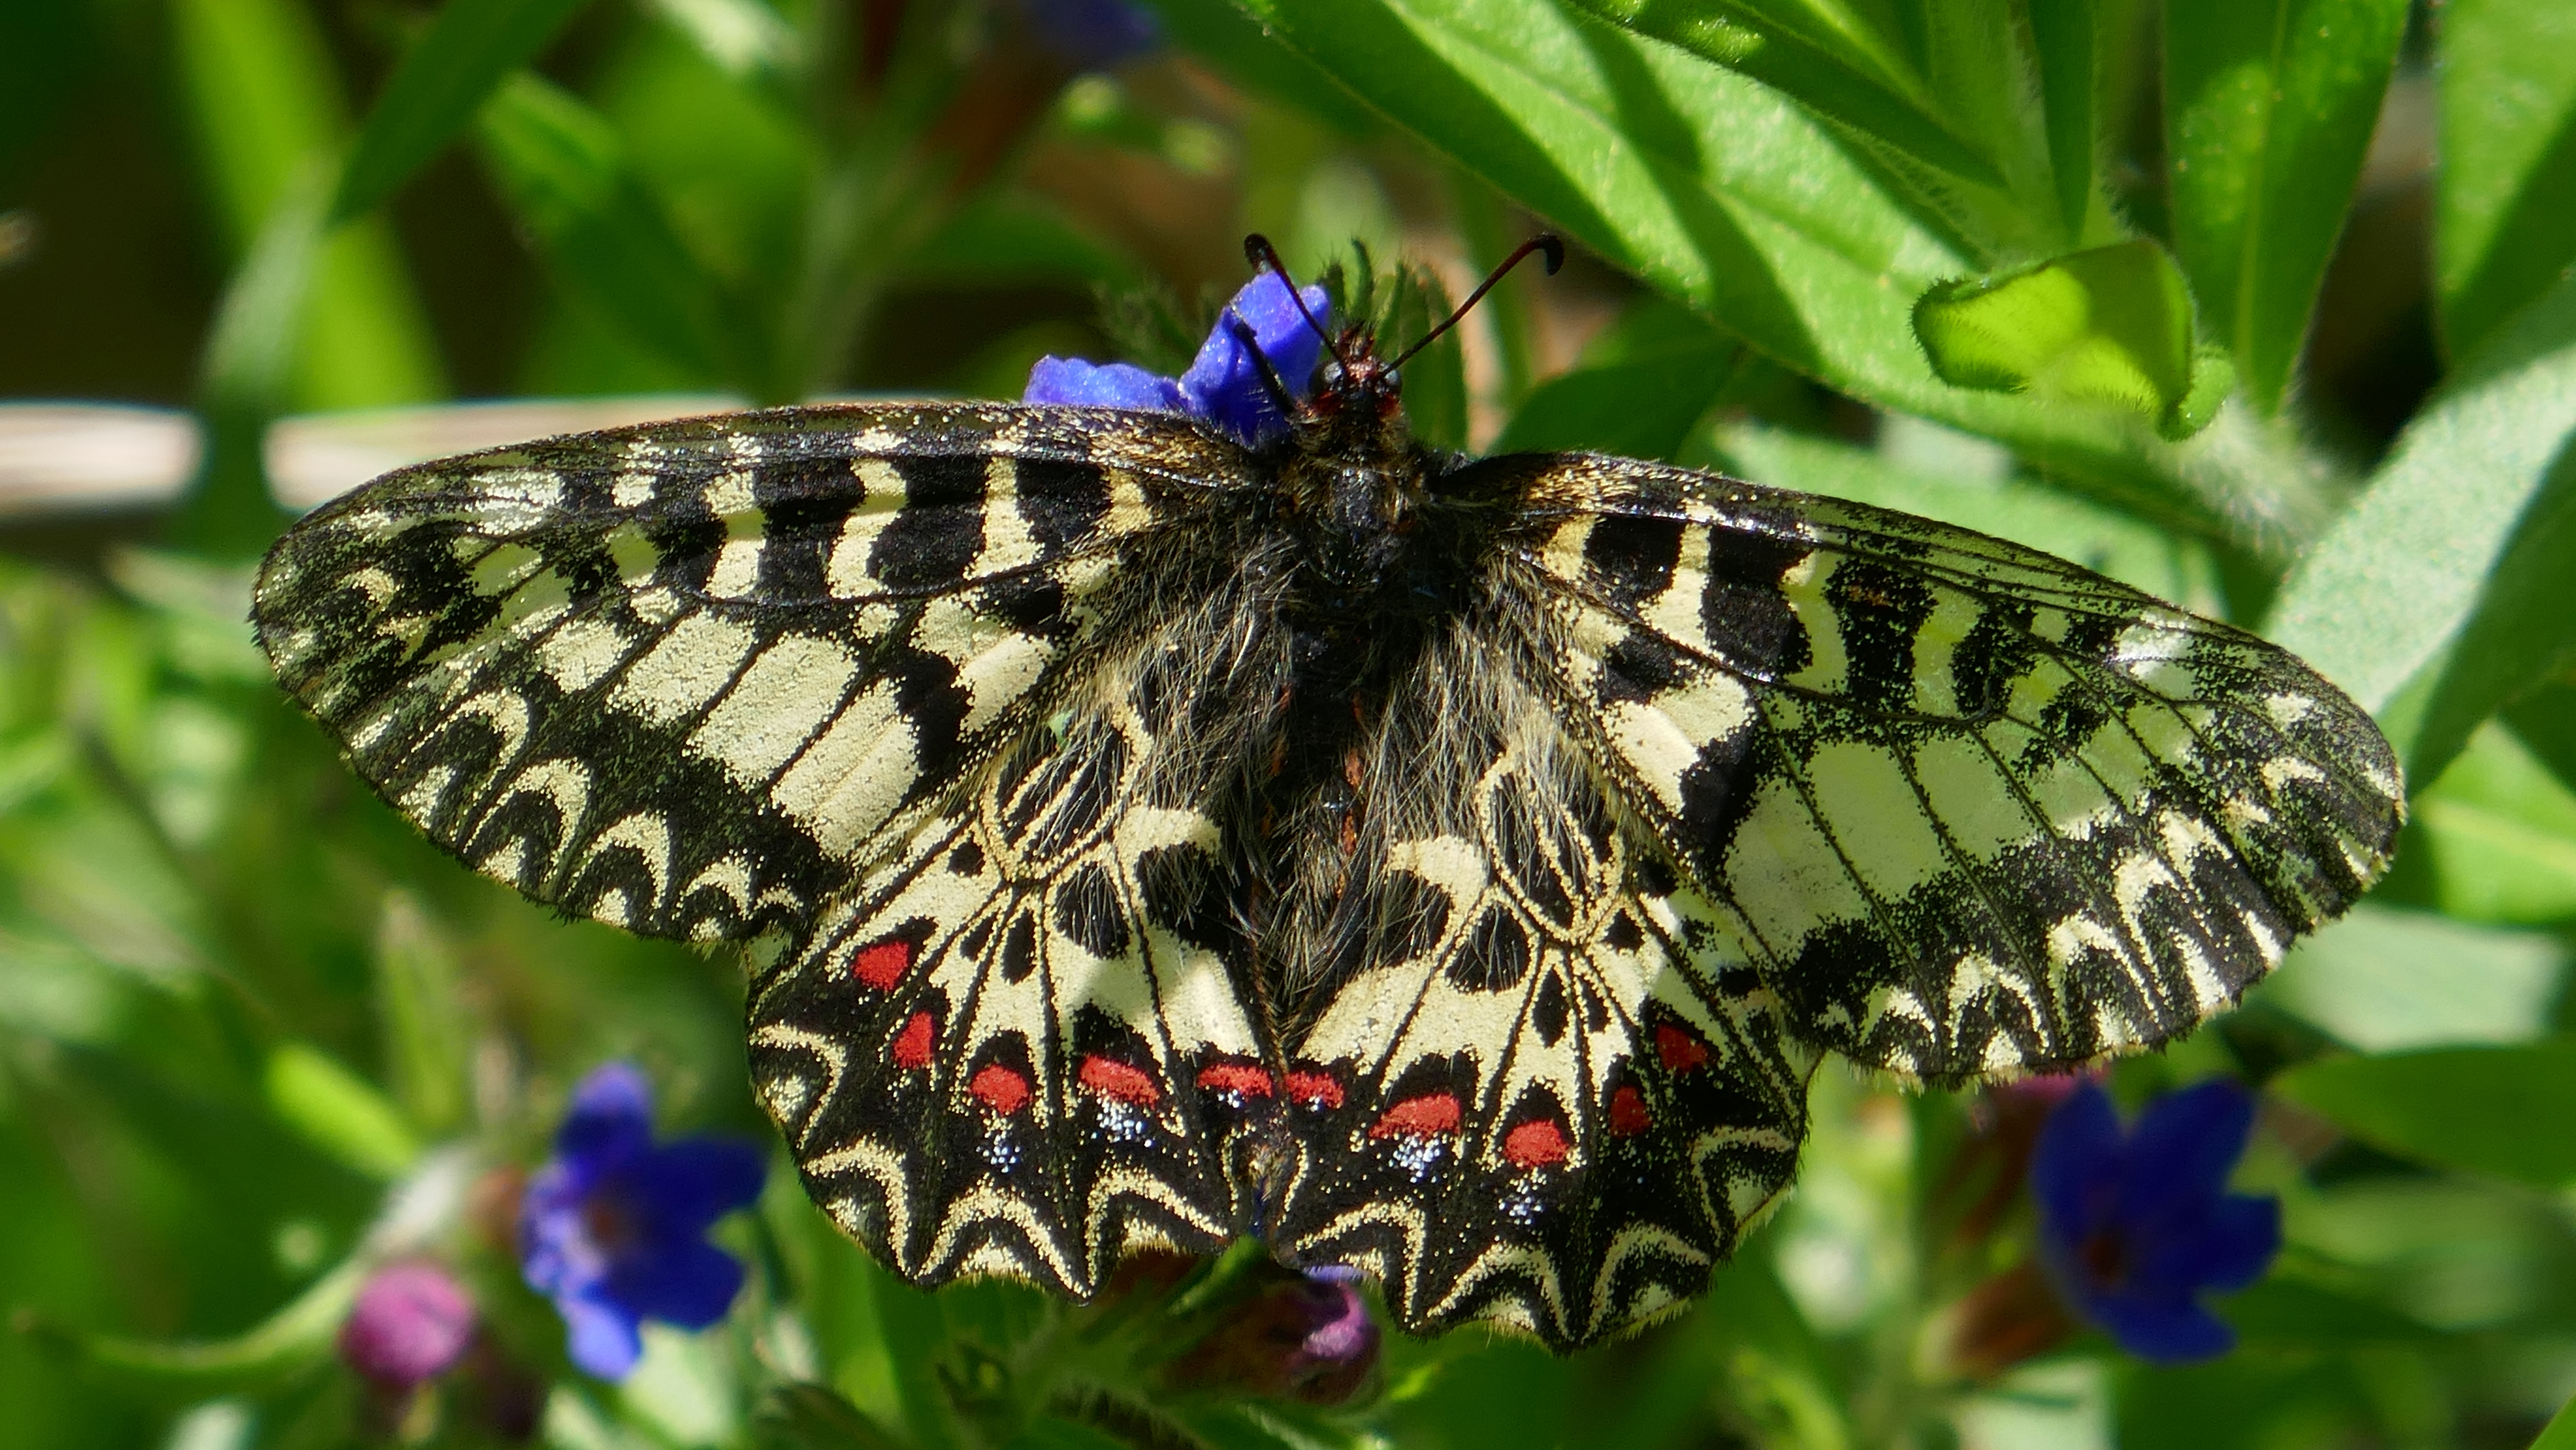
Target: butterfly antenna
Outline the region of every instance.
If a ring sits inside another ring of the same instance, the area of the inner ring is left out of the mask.
[[[1524,242],[1490,272],[1466,299],[1446,318],[1390,363],[1389,368],[1398,368],[1454,326],[1490,291],[1521,262],[1534,252],[1544,253],[1545,274],[1553,275],[1561,268],[1564,258],[1563,242],[1553,234],[1541,233]]]
[[[1250,233],[1245,238],[1244,249],[1248,262],[1278,274],[1286,285],[1291,299],[1306,322],[1322,341],[1337,362],[1347,365],[1348,361],[1338,342],[1309,309],[1273,244],[1262,233]]]
[[[1294,419],[1299,415],[1299,406],[1274,365],[1260,347],[1257,335],[1251,325],[1238,316],[1228,319],[1230,333],[1253,361],[1265,394],[1283,418]]]

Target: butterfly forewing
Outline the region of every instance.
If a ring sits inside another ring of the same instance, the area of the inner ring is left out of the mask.
[[[483,871],[544,901],[645,933],[721,939],[803,919],[845,885],[868,853],[1019,727],[1064,664],[1090,647],[1121,549],[1156,529],[1172,492],[1223,467],[1197,432],[1143,416],[1125,428],[1046,409],[878,406],[800,409],[580,435],[402,470],[318,512],[283,539],[260,576],[254,615],[283,682],[345,740],[356,767],[432,836]]]
[[[1555,698],[1652,827],[1755,944],[1760,969],[1808,1040],[1909,1075],[1941,1081],[2059,1066],[2172,1039],[2236,999],[2298,934],[2339,913],[2383,870],[2403,806],[2393,756],[2359,708],[2288,653],[2044,555],[1925,520],[1622,460],[1571,457],[1494,460],[1529,472],[1522,546],[1554,644]]]

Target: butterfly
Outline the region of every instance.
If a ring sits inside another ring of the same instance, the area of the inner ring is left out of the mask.
[[[1001,1274],[1088,1299],[1127,1255],[1263,1239],[1284,1263],[1357,1270],[1416,1333],[1487,1319],[1570,1349],[1684,1306],[1790,1183],[1820,1056],[1948,1086],[2067,1067],[2167,1042],[2222,1008],[2383,872],[2403,810],[2397,764],[2365,713],[2290,654],[2051,556],[1923,519],[1680,467],[1581,453],[1455,456],[1408,436],[1398,370],[1363,324],[1334,333],[1268,261],[1184,380],[1106,369],[1083,375],[1129,405],[881,403],[797,407],[572,435],[398,470],[314,512],[281,539],[259,575],[254,618],[279,678],[391,804],[474,868],[546,904],[647,935],[747,946],[751,1072],[818,1205],[914,1284]]]

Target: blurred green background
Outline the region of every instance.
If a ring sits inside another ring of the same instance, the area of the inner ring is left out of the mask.
[[[1161,43],[1110,59],[1084,50],[1097,7],[1042,0],[0,0],[0,1311],[0,1446],[258,1447],[492,1439],[469,1387],[449,1386],[385,1423],[329,1354],[353,1265],[424,1248],[458,1267],[561,1445],[1879,1446],[2525,1446],[2576,1386],[2576,509],[2576,5],[2519,0],[1152,0]],[[1575,244],[1565,275],[1515,277],[1409,379],[1416,425],[1450,447],[1602,447],[1930,514],[2055,551],[2298,648],[2378,715],[2408,763],[2413,809],[2394,876],[2210,1030],[2114,1075],[2124,1101],[2222,1073],[2265,1090],[2240,1187],[2282,1196],[2289,1243],[2269,1280],[2221,1305],[2242,1343],[2218,1362],[2158,1369],[2084,1334],[1983,1377],[1960,1372],[1953,1306],[2029,1248],[1996,1105],[1974,1094],[1909,1097],[1828,1064],[1797,1193],[1689,1316],[1571,1360],[1476,1331],[1389,1346],[1370,1393],[1330,1410],[1133,1373],[1103,1322],[1002,1286],[915,1294],[832,1234],[781,1166],[760,1209],[723,1231],[755,1275],[731,1322],[701,1336],[661,1334],[626,1385],[582,1382],[485,1228],[495,1171],[535,1161],[575,1077],[615,1055],[651,1071],[672,1125],[770,1135],[744,1088],[738,967],[551,916],[453,865],[369,795],[271,685],[245,626],[249,566],[297,506],[411,457],[656,413],[870,391],[1012,397],[1042,352],[1171,364],[1243,275],[1241,234],[1265,230],[1302,271],[1366,246],[1462,294],[1487,262],[1543,224]],[[445,405],[508,397],[561,404],[511,415]]]

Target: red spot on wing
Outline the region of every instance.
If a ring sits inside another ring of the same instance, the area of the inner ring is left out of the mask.
[[[1160,1089],[1150,1074],[1130,1064],[1098,1055],[1090,1055],[1084,1059],[1077,1075],[1081,1084],[1106,1098],[1138,1106],[1151,1107],[1159,1101]]]
[[[898,939],[874,944],[859,951],[853,960],[852,973],[862,984],[881,991],[890,989],[898,983],[911,963],[914,947],[909,943]]]
[[[1339,1109],[1345,1102],[1343,1086],[1330,1073],[1316,1071],[1292,1071],[1286,1075],[1286,1088],[1291,1098],[1313,1105],[1318,1104],[1330,1109]]]
[[[931,1012],[921,1011],[912,1015],[894,1041],[891,1048],[891,1058],[900,1069],[909,1070],[925,1068],[930,1064],[934,1045],[934,1024]]]
[[[1623,1085],[1613,1090],[1608,1109],[1608,1126],[1612,1136],[1627,1137],[1645,1132],[1652,1124],[1651,1115],[1640,1090],[1632,1085]]]
[[[1267,1069],[1253,1064],[1231,1063],[1217,1063],[1202,1069],[1197,1077],[1198,1085],[1209,1090],[1232,1093],[1246,1097],[1269,1097],[1274,1089],[1272,1076]]]
[[[1705,1044],[1686,1031],[1670,1024],[1658,1024],[1655,1033],[1656,1050],[1665,1068],[1675,1072],[1686,1072],[1707,1063],[1710,1053]]]
[[[1368,1136],[1374,1139],[1397,1135],[1428,1137],[1457,1131],[1461,1116],[1461,1107],[1456,1097],[1447,1093],[1435,1093],[1400,1101],[1390,1107],[1369,1130]]]
[[[1032,1096],[1029,1081],[1016,1070],[997,1064],[991,1064],[979,1070],[970,1081],[968,1089],[970,1095],[998,1114],[1009,1116],[1023,1110]]]
[[[1514,1166],[1526,1169],[1550,1166],[1563,1162],[1571,1151],[1564,1129],[1554,1119],[1540,1118],[1521,1123],[1506,1132],[1503,1146],[1504,1156]]]

